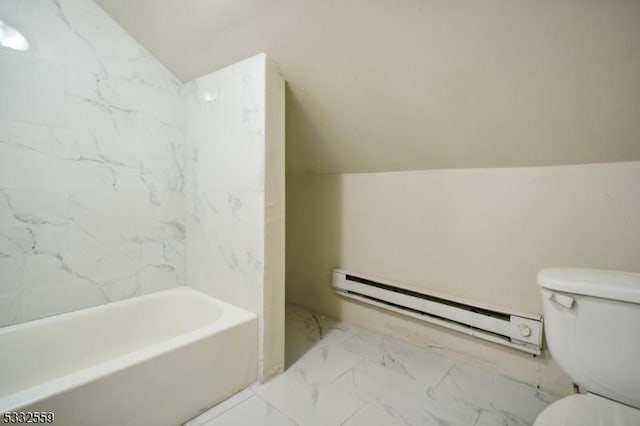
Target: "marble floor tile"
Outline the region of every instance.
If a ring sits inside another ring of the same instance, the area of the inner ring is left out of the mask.
[[[250,387],[239,392],[227,399],[223,401],[204,413],[184,424],[183,426],[202,426],[223,413],[237,406],[247,399],[255,396],[255,394]]]
[[[479,416],[480,410],[463,402],[447,398],[435,397],[428,392],[429,388],[423,384],[412,379],[405,375],[368,361],[364,361],[341,376],[335,383],[339,388],[360,398],[406,425],[473,425]]]
[[[295,426],[295,423],[256,395],[242,402],[232,409],[226,411],[204,424],[204,426],[251,426],[255,425],[272,426]]]
[[[289,366],[286,374],[300,376],[305,382],[309,384],[330,383],[336,379],[345,372],[360,362],[361,358],[339,345],[327,345],[312,348]]]
[[[268,383],[254,385],[253,390],[267,402],[281,411],[300,425],[319,426],[325,426],[340,425],[364,405],[363,401],[355,395],[349,393],[330,383],[322,383],[310,384],[305,381],[303,375],[296,371],[288,371]]]
[[[522,420],[507,416],[496,412],[488,411],[483,410],[480,415],[474,426],[528,426],[530,423],[524,423]]]
[[[334,343],[339,343],[349,338],[355,333],[359,328],[326,316],[316,313],[295,305],[287,305],[286,310],[285,333],[286,338],[285,353],[285,361],[287,368],[312,348],[322,346],[330,345]]]
[[[429,350],[321,315],[295,305],[288,305],[286,309],[286,343],[287,371],[264,385],[257,383],[189,422],[186,426],[236,425],[363,426],[435,425],[460,426],[530,426],[539,412],[558,397],[490,371],[444,357]]]
[[[342,424],[345,426],[405,426],[406,423],[369,404],[366,404]]]
[[[431,387],[436,387],[453,365],[452,361],[442,356],[420,347],[389,337],[383,336],[377,333],[365,330],[358,330],[355,335],[342,343],[347,350],[367,360],[402,374],[412,379]]]
[[[539,413],[548,405],[558,399],[558,397],[506,377],[472,365],[456,363],[449,371],[433,393],[440,395],[445,395],[456,400],[466,402],[484,410],[501,416],[513,424],[532,424]]]

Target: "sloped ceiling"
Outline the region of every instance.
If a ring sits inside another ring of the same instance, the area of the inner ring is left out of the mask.
[[[307,171],[337,173],[461,167],[501,167],[640,160],[640,2],[635,0],[541,0],[533,1],[483,0],[96,0],[107,12],[185,82],[257,53],[267,52],[287,79],[287,167],[289,173]]]

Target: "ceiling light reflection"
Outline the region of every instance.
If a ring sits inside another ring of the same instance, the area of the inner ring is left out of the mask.
[[[29,49],[29,44],[25,37],[16,29],[6,24],[0,19],[0,46],[1,46],[21,51],[25,51]]]

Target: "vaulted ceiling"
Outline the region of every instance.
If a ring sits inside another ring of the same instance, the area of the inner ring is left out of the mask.
[[[633,0],[548,0],[528,1],[484,0],[96,0],[99,4],[184,82],[257,53],[266,52],[278,66],[287,81],[287,172],[363,172],[437,168],[526,166],[640,160],[640,2]]]

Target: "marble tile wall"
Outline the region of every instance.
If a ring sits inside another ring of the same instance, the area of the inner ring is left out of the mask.
[[[258,55],[188,83],[184,85],[186,129],[186,188],[187,280],[191,286],[260,315],[262,311],[262,291],[264,268],[264,218],[265,86],[265,55]]]
[[[24,53],[0,47],[0,326],[17,323],[185,284],[185,203],[184,114],[180,82],[94,3],[89,0],[7,0],[0,3],[0,19],[24,33],[32,47]],[[252,202],[235,198],[226,205],[235,206]]]
[[[186,145],[185,149],[186,211],[186,268],[188,285],[257,314],[259,323],[258,370],[262,381],[284,370],[284,87],[284,80],[265,54],[260,54],[184,84]],[[269,157],[268,168],[264,162]],[[269,244],[265,247],[266,234]]]
[[[259,365],[267,377],[282,370],[284,361],[283,290],[284,252],[279,243],[273,246],[283,253],[271,256],[270,281],[265,278],[265,204],[270,198],[272,241],[284,241],[284,213],[275,208],[284,205],[284,80],[274,72],[267,83],[267,55],[258,55],[183,85],[90,0],[12,0],[0,3],[0,19],[24,33],[32,48],[24,53],[0,48],[0,327],[187,284],[259,315],[260,324]],[[283,170],[271,170],[268,197],[264,156]],[[268,103],[271,111],[271,126],[266,126]],[[275,94],[267,104],[267,85]]]

